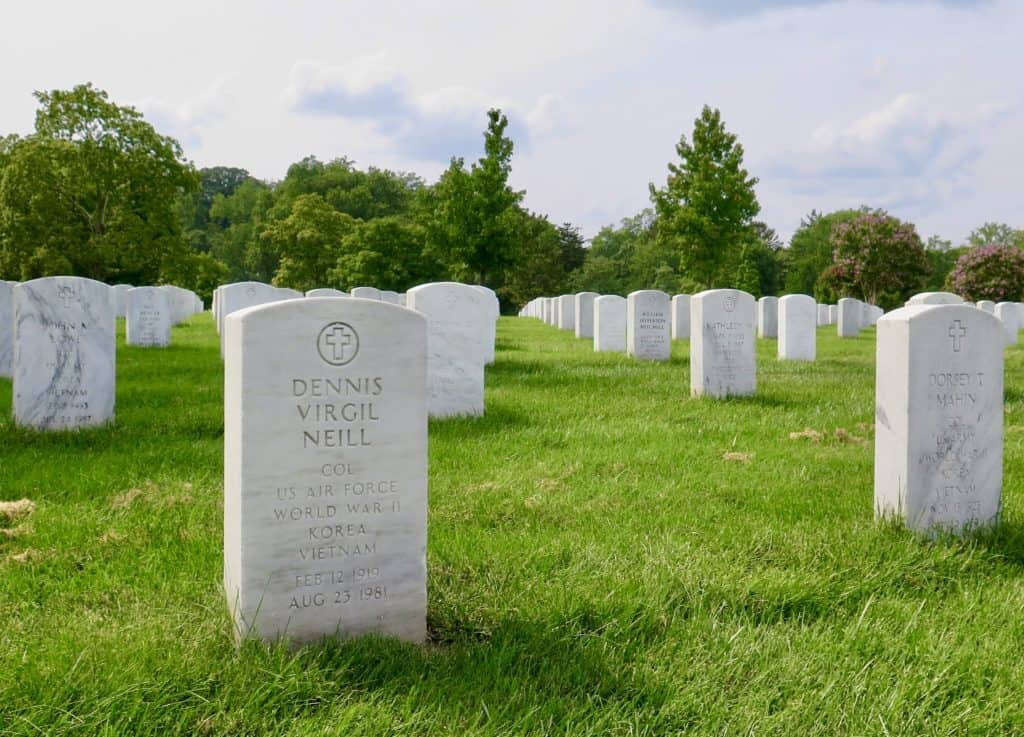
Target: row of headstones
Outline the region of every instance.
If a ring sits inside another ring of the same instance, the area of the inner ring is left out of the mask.
[[[420,642],[426,637],[426,586],[428,359],[430,337],[427,316],[373,300],[294,300],[237,312],[226,318],[227,346],[225,395],[225,590],[238,637],[287,638],[296,643],[374,633]],[[912,306],[879,318],[876,383],[875,507],[878,518],[900,517],[910,529],[928,532],[944,529],[956,533],[997,522],[1001,503],[1003,329],[993,316],[970,306]],[[701,324],[741,322],[744,341],[753,337],[754,298],[736,290],[714,290],[693,296],[691,318]],[[340,323],[348,327],[358,346],[341,365],[324,356],[324,333]],[[729,326],[717,325],[711,335],[731,335]]]
[[[1016,344],[1019,330],[1024,327],[1024,303],[1007,301],[997,303],[990,300],[982,300],[975,303],[966,302],[958,295],[947,292],[925,292],[913,296],[906,302],[906,306],[921,305],[949,305],[968,304],[991,314],[998,318],[1003,328],[1006,345]]]
[[[529,303],[520,314],[535,316],[565,329],[573,329],[579,338],[592,338],[595,351],[623,352],[642,360],[667,361],[671,353],[671,339],[690,339],[691,395],[718,397],[754,394],[756,384],[755,336],[778,338],[779,359],[813,361],[816,356],[816,333],[819,311],[813,298],[806,295],[788,295],[780,299],[764,298],[757,303],[749,293],[732,289],[714,289],[691,295],[677,295],[671,298],[660,290],[640,290],[625,297],[587,293],[563,296],[549,301],[544,298]]]
[[[120,310],[126,315],[126,341],[129,345],[168,346],[171,327],[202,308],[202,302],[193,292],[173,286],[146,287],[112,286],[82,277],[57,276],[41,278],[22,283],[0,282],[0,375],[13,378],[13,416],[16,424],[43,430],[71,429],[105,424],[114,418],[116,360],[115,321]]]
[[[226,357],[224,322],[228,316],[251,307],[283,301],[305,299],[366,299],[406,307],[428,316],[430,333],[428,370],[429,416],[438,418],[463,415],[482,415],[484,411],[484,388],[485,366],[493,363],[497,319],[500,311],[497,295],[488,287],[450,282],[441,282],[419,285],[403,293],[363,286],[354,288],[349,293],[331,288],[318,288],[303,293],[258,282],[242,282],[219,286],[213,294],[213,312],[221,338],[221,355]],[[339,324],[324,336],[323,352],[342,365],[358,348],[358,341],[347,326]]]

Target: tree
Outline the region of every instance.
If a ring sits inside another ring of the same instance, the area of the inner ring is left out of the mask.
[[[990,300],[995,301],[1020,301],[1024,296],[1024,250],[1012,245],[989,244],[973,248],[959,258],[946,283],[947,289],[958,294],[968,301]]]
[[[318,287],[329,286],[327,282],[329,274],[335,267],[341,254],[342,240],[355,229],[358,221],[351,217],[334,209],[318,194],[306,194],[295,199],[289,216],[266,227],[260,239],[279,255],[279,266],[272,280],[275,285],[305,291]]]
[[[952,248],[952,242],[935,235],[931,235],[925,245],[925,250],[930,269],[928,277],[922,287],[922,291],[944,291],[947,278],[954,267],[959,257],[968,251],[968,247]]]
[[[1015,229],[1007,224],[991,222],[987,222],[971,232],[968,237],[966,246],[975,247],[993,244],[1012,245],[1024,249],[1024,230]]]
[[[115,105],[104,92],[86,83],[67,91],[35,92],[39,105],[33,134],[5,144],[0,175],[0,275],[24,279],[60,272],[108,281],[155,284],[165,270],[180,262],[188,251],[176,205],[180,197],[197,189],[198,177],[175,140],[157,133],[134,108]]]
[[[872,304],[884,303],[886,307],[896,306],[920,288],[929,271],[929,264],[921,240],[912,224],[905,223],[881,210],[861,213],[853,220],[839,224],[833,229],[831,239],[834,252],[834,263],[840,274],[855,291],[856,296]]]
[[[340,254],[330,274],[329,283],[338,285],[342,288],[370,285],[387,290],[402,291],[421,283],[442,280],[447,276],[442,266],[424,253],[424,234],[422,226],[397,216],[387,216],[360,223],[341,239]]]
[[[659,190],[652,183],[648,189],[658,217],[657,238],[679,254],[680,270],[700,287],[727,286],[732,276],[727,267],[731,259],[734,264],[749,234],[753,219],[760,210],[754,190],[757,180],[743,168],[743,149],[735,136],[726,131],[719,112],[706,106],[695,121],[691,144],[683,135],[676,147],[681,162],[668,164],[669,174],[665,187]]]
[[[427,242],[432,255],[447,266],[454,277],[493,287],[501,286],[507,270],[515,264],[519,257],[517,226],[520,222],[517,208],[524,194],[511,189],[508,185],[514,144],[504,135],[509,121],[499,110],[488,110],[488,125],[485,135],[485,155],[467,171],[462,158],[455,158],[436,184],[428,199]]]
[[[789,248],[785,250],[786,267],[784,285],[785,291],[789,293],[814,294],[815,285],[825,269],[833,264],[833,247],[831,241],[832,230],[837,224],[851,221],[867,209],[863,208],[859,210],[846,209],[824,214],[814,210],[802,219],[800,225],[791,238]]]

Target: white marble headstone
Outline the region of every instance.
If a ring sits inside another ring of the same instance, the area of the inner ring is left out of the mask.
[[[824,304],[818,304],[816,307],[816,322],[818,326],[827,326],[829,323],[829,312],[828,305]]]
[[[13,345],[14,335],[14,312],[13,289],[16,283],[0,280],[0,377],[10,378],[12,374]]]
[[[841,298],[838,303],[837,326],[837,333],[840,338],[850,338],[858,336],[861,326],[861,305],[860,301],[854,298]]]
[[[574,295],[575,336],[578,338],[594,338],[594,311],[593,304],[595,299],[600,295],[595,292],[581,292]]]
[[[757,328],[757,334],[759,338],[774,339],[778,337],[778,298],[773,296],[765,296],[757,300],[757,315],[758,319]]]
[[[630,293],[627,297],[626,335],[627,354],[639,359],[657,361],[668,361],[671,355],[671,327],[670,298],[666,293],[659,290],[641,290]]]
[[[218,309],[220,313],[217,317],[221,330],[221,355],[224,355],[223,340],[223,323],[227,316],[238,310],[254,306],[280,301],[284,298],[281,291],[276,287],[260,282],[238,282],[220,286],[218,290]]]
[[[114,319],[109,287],[104,283],[80,277],[46,277],[22,283],[14,288],[13,406],[15,423],[42,430],[74,429],[106,424],[113,419],[115,396],[115,340]]]
[[[690,355],[691,395],[715,397],[753,395],[756,387],[755,336],[757,318],[755,300],[749,293],[733,289],[716,289],[703,291],[691,297],[691,330]]]
[[[673,340],[688,340],[690,337],[690,295],[684,294],[677,294],[672,297],[671,304],[672,325],[671,328]]]
[[[345,297],[349,296],[346,292],[332,288],[316,288],[306,292],[305,295],[307,298],[326,297]]]
[[[874,493],[876,517],[901,517],[910,529],[921,531],[943,528],[956,532],[968,527],[997,523],[1001,507],[1003,406],[1003,330],[997,318],[969,305],[916,305],[889,312],[877,322],[875,469]]]
[[[487,328],[487,332],[484,338],[484,348],[485,364],[490,365],[494,363],[495,359],[495,350],[497,322],[500,316],[500,301],[493,289],[480,285],[472,285],[474,289],[478,290],[484,297],[484,303],[492,318]]]
[[[626,352],[626,332],[627,302],[625,298],[617,295],[602,295],[594,300],[594,350],[598,352]]]
[[[982,300],[977,302],[976,307],[993,315],[995,311],[995,302],[988,300]]]
[[[172,296],[168,292],[157,287],[138,287],[128,290],[126,296],[126,344],[135,346],[164,347],[170,344],[172,320]]]
[[[964,302],[961,297],[953,293],[940,291],[938,292],[926,292],[918,293],[910,297],[906,302],[906,306],[925,304],[937,305],[942,304],[960,304]]]
[[[837,324],[838,320],[838,305],[828,305],[829,313],[829,325],[833,325]]]
[[[428,322],[428,409],[431,417],[441,418],[462,415],[482,415],[484,411],[484,381],[485,341],[493,322],[485,296],[471,286],[453,282],[440,282],[419,285],[407,291],[407,306],[424,315]]]
[[[575,320],[574,307],[575,295],[570,294],[566,295],[560,295],[557,299],[557,326],[559,329],[575,331]]]
[[[1007,345],[1016,345],[1018,338],[1018,312],[1016,303],[1008,302],[1001,302],[996,304],[994,311],[994,315],[1000,320],[1003,326]]]
[[[816,357],[816,331],[818,315],[818,308],[813,297],[800,294],[792,294],[781,297],[778,302],[778,358],[782,360],[791,360],[814,361]]]
[[[115,318],[122,317],[126,317],[126,297],[127,291],[133,288],[132,285],[122,284],[118,284],[111,287],[111,296],[113,300],[113,308]]]
[[[382,301],[382,294],[380,290],[376,288],[367,286],[359,286],[351,289],[351,296],[353,297],[365,299],[370,299]]]
[[[373,633],[421,643],[426,637],[427,418],[426,409],[426,322],[420,314],[379,301],[312,298],[286,301],[238,311],[226,318],[224,520],[224,584],[238,639],[250,637],[308,642],[334,636],[351,637]]]

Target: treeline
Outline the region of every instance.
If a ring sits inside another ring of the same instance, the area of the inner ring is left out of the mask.
[[[304,291],[320,285],[346,289],[362,285],[401,291],[420,283],[449,279],[487,285],[496,291],[508,311],[535,297],[583,290],[624,294],[642,287],[689,293],[712,287],[738,287],[756,295],[809,293],[825,303],[850,295],[891,308],[916,291],[948,287],[953,277],[979,267],[954,268],[958,257],[982,244],[1024,245],[1022,231],[987,223],[958,248],[935,237],[923,245],[913,226],[869,207],[808,215],[786,248],[772,228],[758,219],[757,180],[743,168],[743,147],[726,129],[718,111],[705,106],[689,137],[682,135],[663,187],[650,186],[651,208],[600,231],[586,248],[578,228],[523,208],[523,194],[508,185],[514,145],[506,134],[507,120],[498,110],[488,111],[481,158],[471,163],[455,157],[436,183],[428,184],[416,174],[358,167],[346,157],[324,162],[310,156],[292,165],[280,182],[259,181],[242,168],[216,167],[197,170],[185,160],[178,142],[155,131],[135,109],[114,104],[103,91],[85,84],[70,90],[35,94],[39,104],[33,134],[0,138],[0,279],[23,280],[54,274],[82,275],[111,283],[149,284],[172,283],[192,289],[208,300],[217,284],[253,279]],[[1005,271],[1006,253],[989,262],[984,273]],[[985,278],[971,282],[975,291],[986,291]]]

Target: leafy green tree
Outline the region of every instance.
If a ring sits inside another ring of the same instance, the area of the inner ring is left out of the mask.
[[[921,291],[941,291],[946,289],[946,279],[953,269],[959,257],[968,251],[968,247],[953,248],[952,242],[933,234],[925,244],[925,252],[929,262],[929,274],[923,286]]]
[[[831,238],[834,254],[834,264],[847,282],[855,291],[855,295],[868,302],[889,308],[900,304],[920,288],[928,274],[930,266],[921,240],[912,224],[904,223],[882,210],[860,213],[854,220],[837,225],[833,230]]]
[[[493,287],[501,286],[507,272],[520,258],[517,228],[521,223],[518,209],[523,193],[513,190],[508,184],[514,144],[505,134],[508,122],[500,110],[492,109],[488,111],[488,126],[484,134],[486,154],[467,170],[462,159],[455,158],[428,195],[427,206],[429,214],[426,222],[428,247],[433,256],[446,265],[455,278]]]
[[[668,164],[670,173],[664,188],[649,187],[658,218],[657,238],[679,254],[680,270],[700,287],[728,286],[733,274],[728,271],[749,235],[752,222],[760,209],[754,190],[757,180],[743,168],[743,148],[735,136],[726,131],[719,112],[706,106],[695,121],[691,144],[683,134],[676,148],[681,162]]]
[[[1004,223],[987,222],[972,231],[969,235],[965,245],[969,247],[975,247],[993,244],[1008,245],[1024,248],[1024,230],[1016,229]]]
[[[255,179],[250,179],[243,183],[230,195],[216,194],[213,198],[209,215],[209,234],[210,254],[225,264],[229,271],[228,281],[241,281],[253,279],[269,281],[277,271],[279,255],[259,240],[266,214],[273,202],[273,193],[269,186]],[[258,269],[249,268],[254,263],[258,264]]]
[[[260,239],[279,255],[279,266],[272,280],[275,285],[305,291],[317,287],[328,286],[327,281],[331,272],[335,268],[342,253],[342,240],[355,230],[358,221],[348,215],[335,210],[318,194],[299,195],[294,201],[291,212],[287,218],[272,223],[263,230]]]
[[[339,257],[327,283],[348,289],[363,285],[372,285],[382,289],[402,291],[421,283],[443,280],[446,276],[444,267],[424,253],[425,235],[422,226],[398,216],[387,216],[359,223],[342,239]]]
[[[815,285],[825,269],[833,264],[833,247],[831,241],[832,230],[837,224],[851,221],[866,209],[859,210],[846,209],[823,214],[814,210],[802,219],[800,225],[791,238],[789,248],[784,251],[785,267],[784,290],[788,293],[814,294]]]
[[[14,140],[5,139],[0,188],[0,273],[8,277],[23,279],[59,272],[105,280],[141,284],[158,282],[164,270],[180,262],[188,250],[175,203],[198,186],[198,177],[175,140],[157,133],[134,108],[115,105],[104,92],[86,83],[67,91],[35,92],[38,103],[34,134]]]
[[[519,209],[519,222],[516,227],[519,240],[519,260],[506,271],[504,282],[498,289],[499,298],[506,304],[521,305],[537,296],[563,294],[574,290],[573,279],[587,256],[579,230],[570,224],[554,225],[545,217]]]

